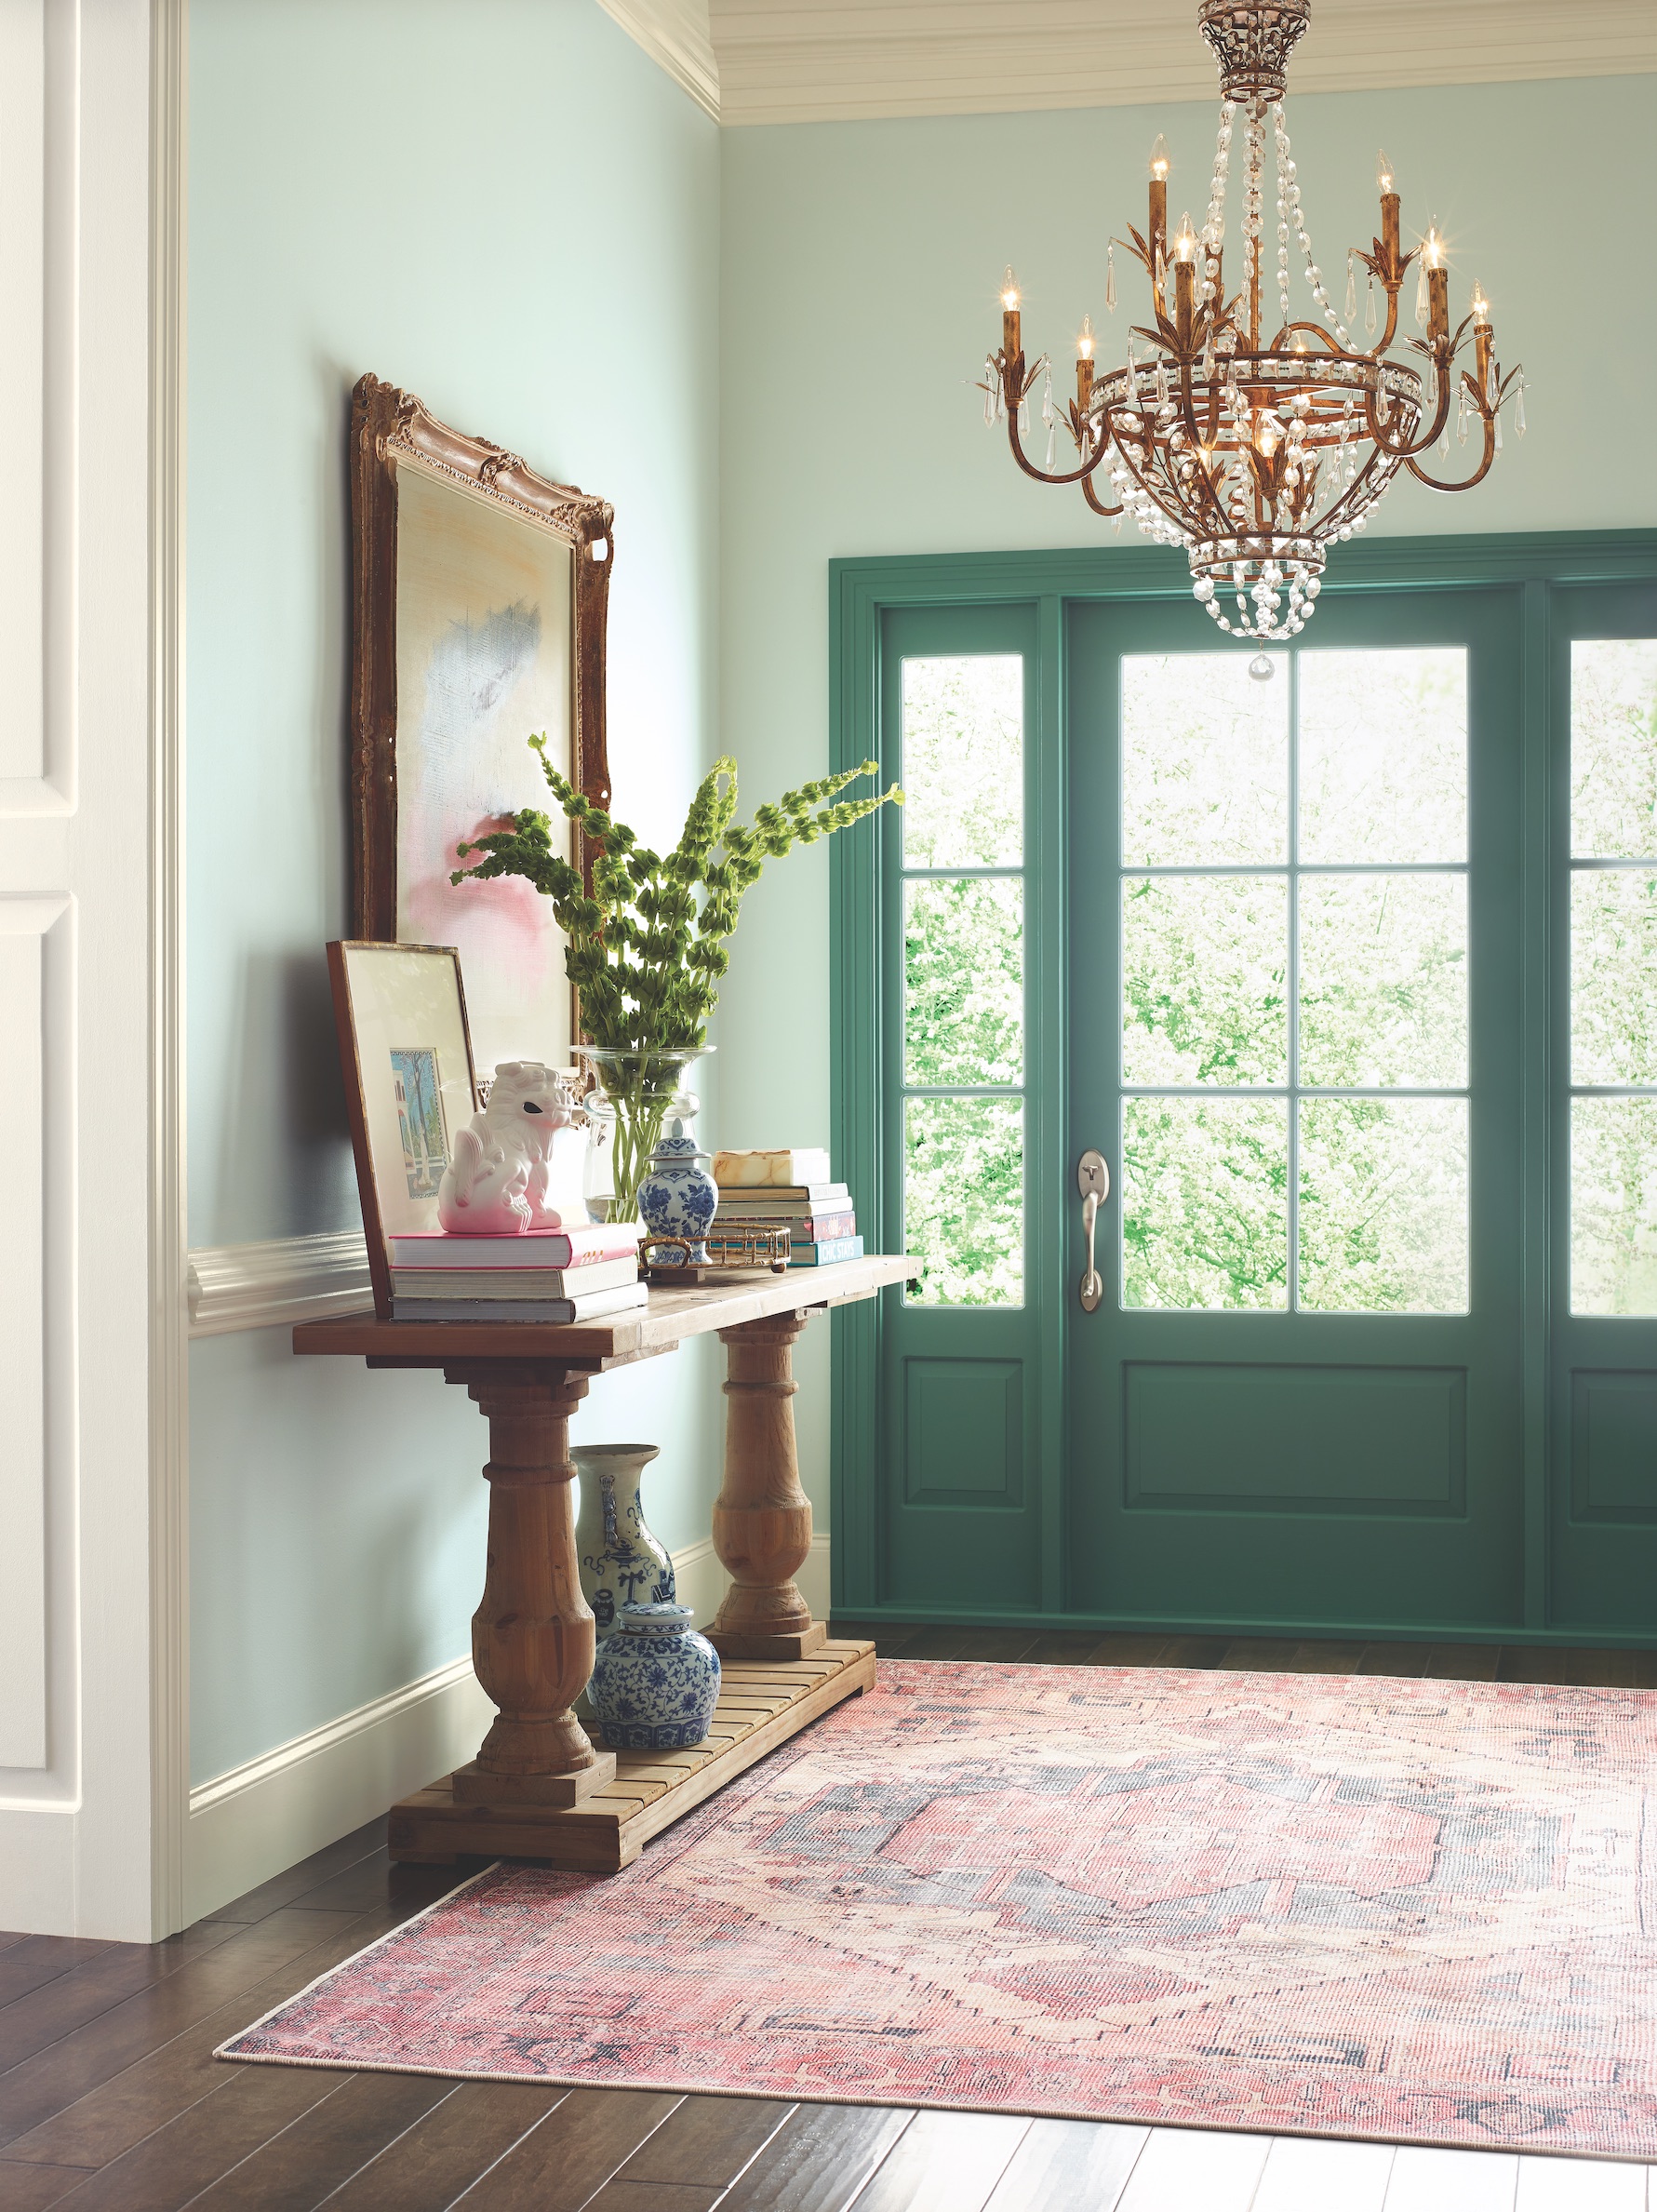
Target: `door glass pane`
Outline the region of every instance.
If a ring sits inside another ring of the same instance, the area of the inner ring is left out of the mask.
[[[1288,1304],[1288,1111],[1284,1101],[1188,1097],[1132,1097],[1124,1101],[1123,1165],[1124,1304],[1129,1307],[1274,1309]]]
[[[1300,1080],[1310,1087],[1463,1087],[1467,1081],[1467,913],[1465,878],[1460,874],[1304,876],[1300,886]]]
[[[1622,1085],[1657,1083],[1657,873],[1636,869],[1574,870],[1571,881],[1571,1080],[1579,1084]]]
[[[1577,1315],[1657,1316],[1657,1098],[1578,1098],[1571,1100],[1570,1241],[1570,1307]]]
[[[1571,847],[1574,855],[1597,858],[1657,858],[1657,639],[1574,641],[1571,650]]]
[[[1466,652],[1463,648],[1408,648],[1370,651],[1306,650],[1299,653],[1300,858],[1304,862],[1352,864],[1456,862],[1466,855]]]
[[[905,885],[904,1081],[911,1085],[1016,1084],[1022,1080],[1023,885],[1021,878],[913,878]]]
[[[1285,876],[1123,878],[1123,1074],[1127,1083],[1153,1085],[1285,1083],[1288,1071],[1288,887]]]
[[[1467,1103],[1461,1099],[1353,1099],[1303,1101],[1301,1111],[1299,1239],[1301,1305],[1323,1311],[1463,1313],[1468,1307]]]
[[[913,868],[1019,865],[1022,856],[1023,660],[1019,654],[908,658],[902,662],[902,776],[906,803],[901,811],[904,866]]]
[[[1022,1306],[1023,1264],[1023,1109],[1022,1098],[909,1098],[905,1102],[904,1151],[905,1176],[904,1250],[927,1263],[918,1304],[974,1306]]]
[[[1126,656],[1122,663],[1122,858],[1125,865],[1273,864],[1287,860],[1289,779],[1287,655],[1273,655],[1276,674],[1265,683],[1249,677],[1243,655],[1233,653]]]

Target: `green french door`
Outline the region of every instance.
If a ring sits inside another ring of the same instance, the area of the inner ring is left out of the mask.
[[[1183,609],[1074,608],[1069,629],[1071,1154],[1098,1147],[1114,1182],[1095,1232],[1102,1299],[1068,1327],[1070,1606],[1116,1617],[1278,1626],[1496,1626],[1517,1616],[1521,1572],[1520,796],[1516,597],[1467,594],[1330,604],[1259,681],[1242,652],[1208,650]]]
[[[867,1225],[921,1263],[910,1286],[836,1318],[834,1561],[838,1606],[901,1616],[1287,1632],[1639,1640],[1657,1636],[1657,540],[1624,539],[1349,548],[1349,579],[1257,681],[1242,650],[1218,651],[1158,556],[1054,555],[841,565],[835,604],[836,759],[878,755],[909,803],[835,845],[835,1144]],[[1087,1297],[1082,1159],[1094,1152],[1110,1178],[1092,1227],[1097,1294]]]

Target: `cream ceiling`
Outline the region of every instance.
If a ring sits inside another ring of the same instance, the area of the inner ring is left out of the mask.
[[[609,13],[723,124],[744,124],[1032,110],[1213,97],[1214,66],[1196,31],[1195,0],[600,0]],[[1657,0],[1314,0],[1312,25],[1295,57],[1292,89],[1305,91],[1657,72]]]

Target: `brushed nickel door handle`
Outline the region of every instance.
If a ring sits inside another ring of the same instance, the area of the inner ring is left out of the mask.
[[[1102,1298],[1102,1282],[1095,1264],[1095,1232],[1100,1203],[1108,1196],[1110,1186],[1109,1170],[1100,1152],[1090,1149],[1083,1153],[1077,1166],[1077,1186],[1082,1198],[1082,1214],[1088,1263],[1077,1292],[1083,1311],[1091,1314],[1098,1309]]]

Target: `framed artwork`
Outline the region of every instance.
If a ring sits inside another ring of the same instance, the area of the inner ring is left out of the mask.
[[[458,1131],[469,1125],[478,1102],[460,958],[454,947],[341,941],[328,944],[327,952],[375,1305],[380,1319],[392,1316],[387,1236],[437,1227],[437,1193]]]
[[[453,944],[464,958],[478,1065],[486,1077],[508,1059],[567,1065],[579,1017],[549,904],[519,878],[452,888],[457,847],[526,805],[543,808],[566,832],[526,741],[544,731],[550,757],[595,805],[608,806],[605,726],[605,643],[613,516],[608,503],[539,476],[513,452],[440,423],[414,395],[365,375],[353,395],[354,653],[352,703],[353,932],[363,941]]]

